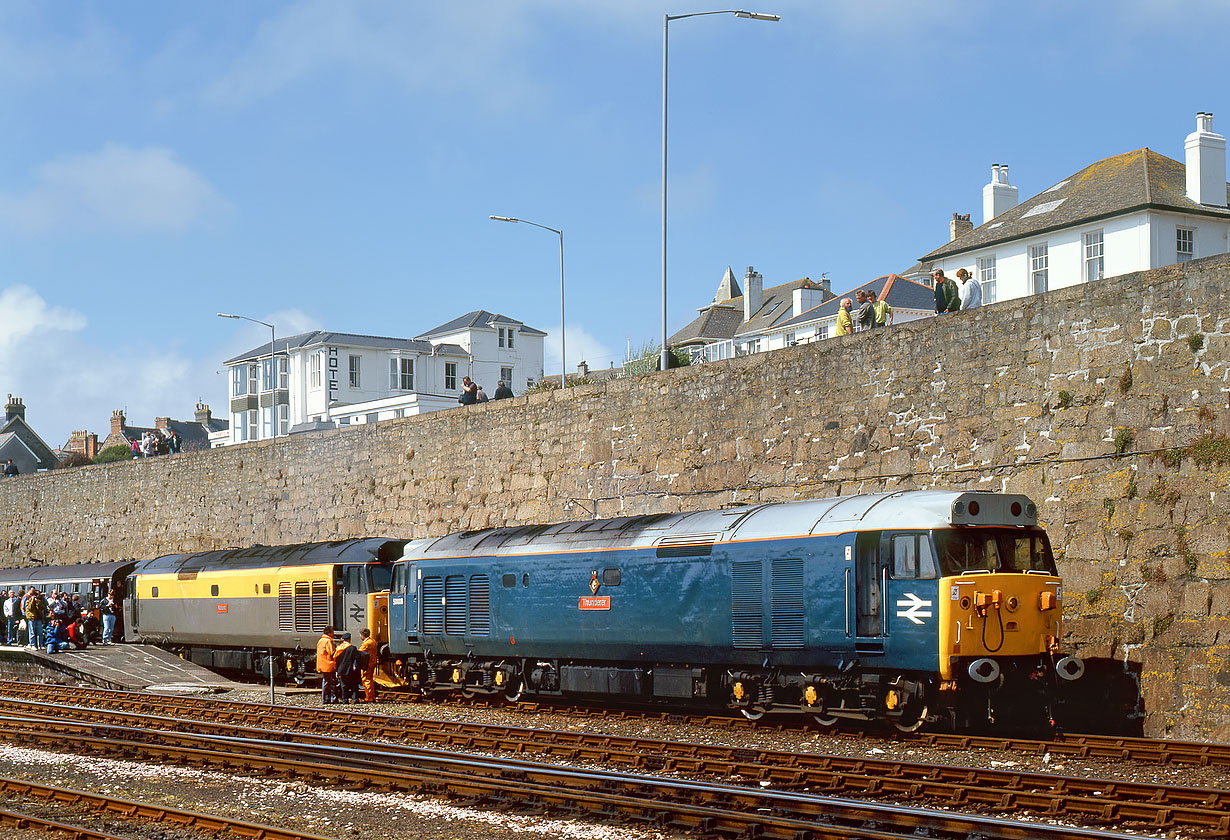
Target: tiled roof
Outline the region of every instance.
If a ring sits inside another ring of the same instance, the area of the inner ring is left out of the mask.
[[[922,257],[921,261],[926,262],[1018,239],[1143,209],[1164,209],[1230,219],[1230,210],[1199,204],[1187,197],[1185,165],[1149,149],[1145,148],[1098,161],[1024,202]]]
[[[684,327],[668,340],[668,344],[674,346],[722,341],[741,335],[760,332],[789,317],[793,304],[793,291],[806,285],[819,290],[819,285],[807,277],[764,289],[760,307],[750,320],[744,321],[744,295],[704,307],[696,319]],[[824,295],[831,299],[831,292],[825,291]],[[724,276],[722,287],[727,284]]]
[[[697,318],[672,336],[667,343],[673,346],[680,346],[692,343],[707,343],[732,339],[743,320],[742,308],[736,308],[728,304],[709,306],[702,310]]]
[[[434,345],[425,340],[373,336],[322,331],[312,331],[285,338],[276,339],[277,352],[281,354],[292,350],[301,349],[317,345],[339,345],[347,347],[363,347],[379,349],[398,349],[431,354]],[[228,366],[269,356],[269,345],[263,344],[224,362]],[[436,345],[436,353],[451,347],[458,355],[464,354],[463,350],[455,345]]]
[[[421,334],[416,337],[421,339],[477,327],[494,329],[499,326],[517,326],[521,332],[545,336],[545,332],[527,326],[522,322],[503,315],[490,313],[484,310],[476,310]]]

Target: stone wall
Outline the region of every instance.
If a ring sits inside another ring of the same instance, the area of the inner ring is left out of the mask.
[[[143,558],[165,552],[370,535],[417,536],[487,526],[719,506],[724,503],[816,497],[894,488],[949,486],[1024,492],[1038,501],[1066,576],[1067,645],[1142,679],[1148,733],[1230,735],[1230,643],[1230,317],[1226,313],[1230,258],[1222,257],[1121,277],[977,310],[744,358],[295,438],[0,481],[0,564]]]

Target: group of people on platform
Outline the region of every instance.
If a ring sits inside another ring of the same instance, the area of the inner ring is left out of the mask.
[[[133,458],[150,457],[178,453],[181,448],[181,441],[177,433],[173,430],[156,429],[151,431],[147,431],[139,438],[133,438],[130,443]]]
[[[458,398],[459,403],[466,405],[489,402],[489,398],[481,385],[474,382],[470,377],[466,375],[463,379],[462,388]],[[514,396],[512,391],[503,380],[497,381],[497,387],[491,399],[498,400],[510,398]]]
[[[322,632],[322,636],[317,645],[316,668],[322,679],[322,704],[376,702],[375,672],[378,658],[377,645],[368,628],[363,628],[360,633],[361,641],[357,649],[351,642],[351,634],[347,632],[336,633],[332,626],[326,626]],[[364,696],[360,700],[360,685]]]
[[[31,586],[24,594],[12,589],[0,593],[3,601],[3,642],[8,645],[23,645],[32,650],[45,649],[49,655],[70,649],[85,649],[96,626],[95,612],[82,603],[80,595],[67,593],[54,589],[46,595]],[[112,645],[119,605],[116,591],[112,590],[98,607],[97,613],[101,619],[102,629],[101,644]]]

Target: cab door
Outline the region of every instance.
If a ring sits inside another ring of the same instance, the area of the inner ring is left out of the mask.
[[[335,602],[340,613],[335,615],[335,627],[349,631],[358,639],[358,631],[368,626],[367,619],[367,597],[368,591],[365,565],[340,565],[335,579],[336,591]]]
[[[395,651],[403,651],[406,644],[417,644],[418,638],[417,578],[418,572],[414,564],[398,563],[394,566],[389,598],[389,625],[390,643]]]
[[[859,649],[867,652],[882,651],[885,628],[883,612],[884,598],[884,565],[881,558],[880,535],[879,531],[858,533],[855,546],[855,576],[856,634],[859,640],[869,640],[867,645],[859,644]]]

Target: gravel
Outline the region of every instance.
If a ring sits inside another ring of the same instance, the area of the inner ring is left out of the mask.
[[[250,822],[267,823],[348,840],[381,840],[405,834],[432,840],[466,840],[498,836],[515,840],[534,838],[566,838],[572,840],[674,840],[686,835],[650,829],[484,811],[425,797],[309,786],[300,782],[280,782],[177,767],[73,756],[0,744],[0,775],[91,791],[183,809],[233,816]],[[951,751],[868,737],[860,738],[813,731],[785,732],[737,729],[728,730],[650,720],[591,719],[553,712],[429,703],[384,702],[332,708],[340,716],[356,712],[576,731],[709,744],[921,762],[1199,787],[1226,788],[1228,775],[1223,767],[1169,767],[1048,755],[1008,754],[985,750]],[[114,833],[146,840],[181,840],[205,835],[180,828],[155,829],[155,834],[137,835],[126,827]],[[280,705],[320,706],[316,692],[290,692],[277,698]],[[267,704],[267,690],[226,694],[225,699]]]

